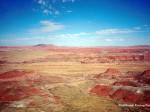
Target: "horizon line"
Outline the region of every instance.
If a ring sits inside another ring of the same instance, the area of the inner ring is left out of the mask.
[[[52,44],[37,44],[35,45],[21,45],[23,46],[19,45],[0,45],[0,47],[84,47],[82,48],[87,47],[150,47],[150,45],[124,45],[120,46],[114,45],[109,46],[105,45],[99,46],[101,45],[97,46],[64,46]]]

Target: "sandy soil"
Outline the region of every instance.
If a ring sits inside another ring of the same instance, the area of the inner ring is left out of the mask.
[[[131,104],[150,105],[150,97],[146,95],[149,94],[150,86],[146,81],[149,80],[149,74],[144,76],[142,73],[150,68],[150,47],[136,47],[116,48],[118,47],[110,48],[109,47],[103,48],[73,48],[52,46],[48,47],[35,46],[33,47],[0,47],[0,111],[3,112],[137,112],[139,109],[141,112],[148,111],[149,107],[129,106],[118,106],[122,104],[131,105]],[[123,94],[117,91],[121,88],[124,91],[130,91],[131,98],[125,96],[128,94],[122,93],[125,94],[124,98],[118,96]],[[106,69],[111,68],[120,71],[118,75],[113,71],[108,73]],[[134,94],[138,89],[141,94]],[[133,96],[137,98],[137,100],[133,100]],[[129,73],[128,71],[134,71]],[[111,89],[106,89],[107,87]]]

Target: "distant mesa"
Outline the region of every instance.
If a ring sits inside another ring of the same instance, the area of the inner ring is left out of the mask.
[[[113,79],[117,76],[115,75],[120,75],[121,73],[119,70],[111,68],[108,68],[105,72],[97,75],[96,78],[100,79],[98,78],[105,78],[103,77],[107,78],[112,78]]]
[[[36,44],[38,45],[34,45],[34,47],[45,47],[52,46],[56,46],[53,44]]]
[[[121,72],[119,70],[111,68],[108,68],[106,72],[105,70],[105,73],[110,74],[120,74]]]

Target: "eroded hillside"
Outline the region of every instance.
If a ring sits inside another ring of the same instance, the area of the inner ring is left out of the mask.
[[[110,47],[88,48],[71,48],[67,47],[47,46],[35,46],[31,47],[0,47],[0,108],[1,112],[135,112],[139,111],[144,112],[149,111],[150,105],[150,82],[150,50],[149,46],[145,47]]]

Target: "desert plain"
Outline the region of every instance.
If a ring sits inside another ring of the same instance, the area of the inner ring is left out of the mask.
[[[33,46],[14,47],[2,46],[0,48],[0,112],[146,112],[150,111],[150,46],[109,47],[63,47],[51,45],[40,44]]]

